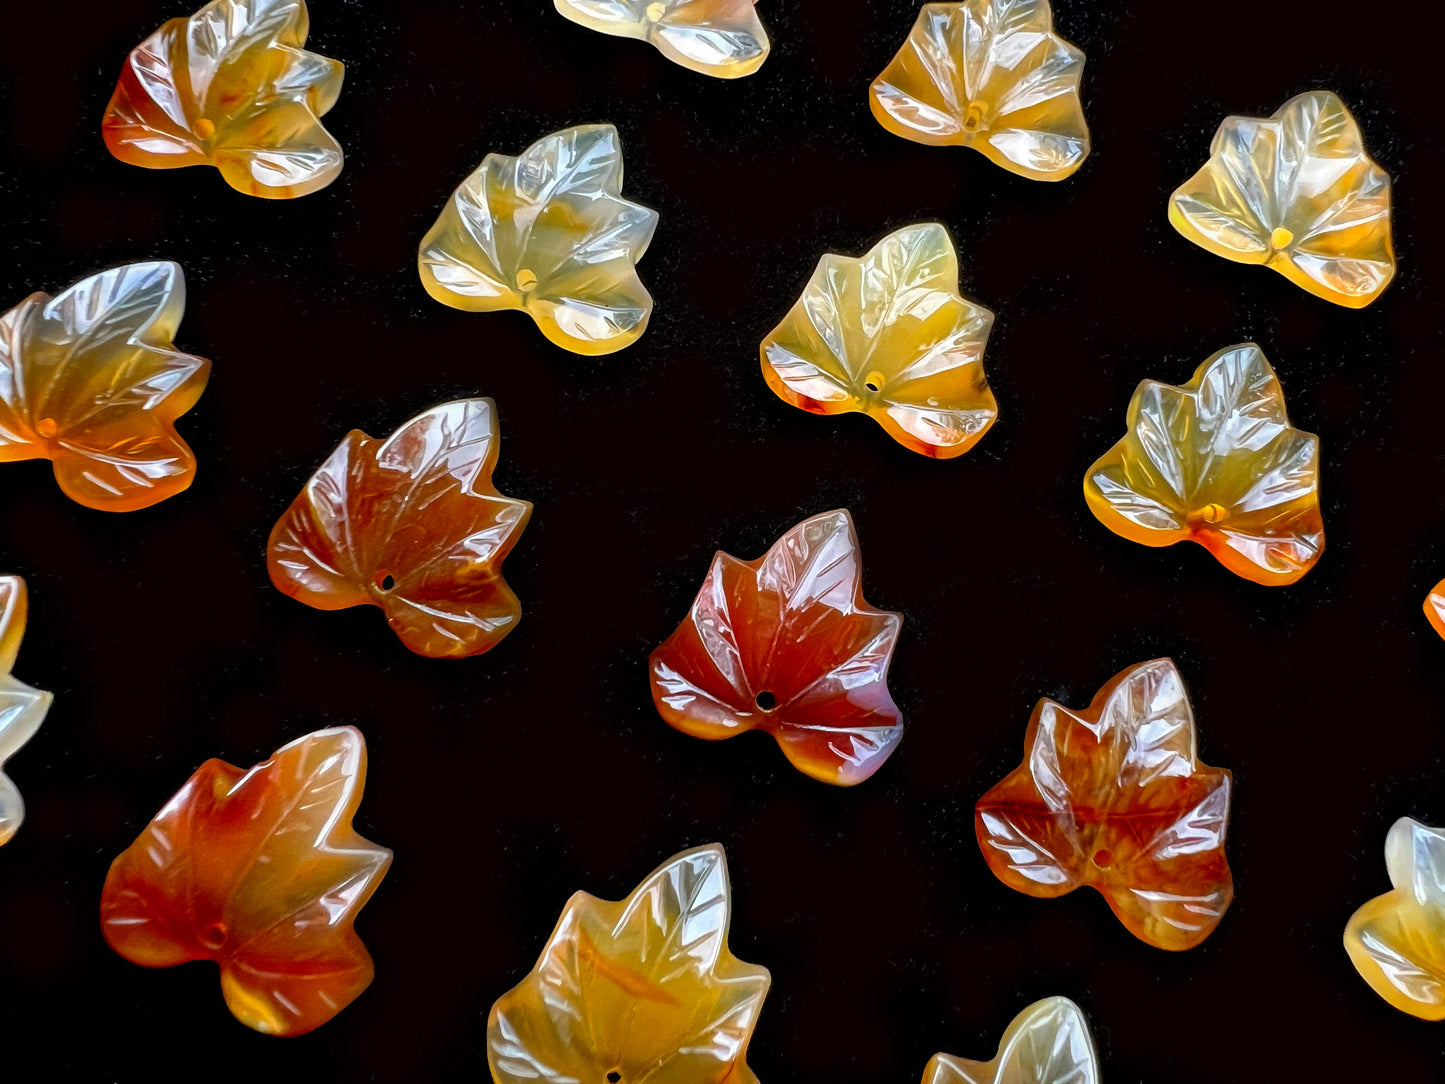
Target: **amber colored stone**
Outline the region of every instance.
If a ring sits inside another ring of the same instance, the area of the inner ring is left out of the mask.
[[[125,265],[85,278],[55,297],[36,292],[0,318],[0,463],[41,458],[51,460],[59,487],[76,502],[103,511],[131,511],[148,507],[189,488],[197,469],[193,453],[175,432],[175,421],[197,403],[209,379],[210,362],[178,351],[172,343],[184,311],[185,291],[181,267],[168,261]]]
[[[989,1062],[973,1061],[940,1054],[931,1059],[924,1073],[923,1084],[1099,1084],[1100,1072],[1096,1050],[1084,1014],[1075,1003],[1066,998],[1055,996],[1027,1006],[1009,1025],[1000,1043],[997,1056]]]
[[[635,268],[649,246],[658,221],[658,213],[621,197],[623,163],[619,135],[612,125],[582,125],[546,136],[517,158],[491,153],[455,192],[419,247],[420,278],[429,295],[444,305],[473,312],[515,309],[528,313],[551,342],[574,353],[595,356],[616,352],[636,341],[646,329],[654,305]]]
[[[1291,428],[1277,376],[1257,344],[1249,343],[1221,350],[1201,365],[1187,385],[1173,386],[1146,379],[1129,402],[1127,435],[1088,470],[1083,489],[1091,512],[1115,534],[1147,546],[1162,547],[1186,540],[1205,546],[1229,571],[1259,584],[1281,586],[1296,582],[1317,563],[1325,544],[1319,501],[1319,441],[1315,435]]]
[[[860,260],[828,253],[822,258],[799,302],[761,345],[763,376],[781,399],[803,410],[826,415],[861,411],[876,420],[896,441],[921,454],[942,458],[958,457],[975,445],[997,418],[997,405],[983,371],[983,353],[994,318],[991,312],[959,294],[957,255],[946,228],[935,222],[906,227],[888,236]]]
[[[719,551],[686,620],[650,657],[652,698],[665,722],[690,736],[719,741],[753,729],[771,734],[796,768],[819,781],[845,786],[863,782],[879,768],[902,739],[902,718],[887,689],[887,671],[903,618],[899,614],[872,609],[862,597],[858,545],[849,513],[839,510],[811,517],[789,530],[760,559],[745,562]]]
[[[769,55],[770,43],[764,27],[755,10],[755,0],[554,0],[556,9],[571,21],[605,34],[648,41],[671,61],[700,73],[728,80],[755,73]]]
[[[1441,637],[1445,637],[1445,580],[1441,580],[1428,595],[1424,604],[1424,611],[1432,627]]]
[[[0,846],[12,839],[24,819],[24,803],[17,788],[4,772],[5,762],[32,738],[44,720],[52,701],[52,694],[32,688],[18,680],[11,674],[24,634],[28,612],[26,583],[18,576],[0,576]]]
[[[353,924],[387,870],[392,853],[357,835],[351,823],[362,797],[366,773],[366,744],[357,729],[347,727],[318,731],[282,747],[270,759],[245,771],[215,758],[203,764],[110,869],[101,898],[101,929],[112,949],[134,964],[156,968],[209,959],[220,965],[222,993],[234,1016],[252,1029],[276,1036],[300,1035],[323,1025],[349,1004],[373,981],[374,965]]]
[[[1404,1012],[1429,1021],[1445,1020],[1445,830],[1429,827],[1407,817],[1396,822],[1386,837],[1385,857],[1393,890],[1369,901],[1355,912],[1345,928],[1344,942],[1348,955],[1361,976],[1387,1003]]]
[[[1185,237],[1214,254],[1236,262],[1269,266],[1315,296],[1355,309],[1369,304],[1386,288],[1397,270],[1391,235],[1391,184],[1389,175],[1366,155],[1360,129],[1342,101],[1329,91],[1313,91],[1294,97],[1268,118],[1227,116],[1214,138],[1207,164],[1172,195],[1168,211],[1170,223]]]
[[[1196,946],[1214,930],[1233,898],[1233,884],[1224,851],[1231,791],[1231,773],[1203,765],[1197,760],[1194,718],[1181,677],[1170,659],[1158,659],[1122,671],[1100,690],[1088,708],[1077,712],[1046,698],[1037,704],[1027,727],[1023,764],[978,800],[975,825],[979,844],[990,869],[1010,888],[1040,898],[1054,898],[1087,884],[1100,892],[1131,934],[1162,949],[1183,950]]]
[[[354,429],[319,469],[270,534],[267,557],[271,580],[280,591],[316,609],[335,610],[366,604],[380,607],[402,642],[415,653],[437,658],[459,658],[487,651],[503,639],[520,621],[521,605],[501,575],[501,565],[527,524],[533,505],[500,495],[492,482],[500,441],[495,405],[491,399],[468,399],[445,404],[414,417],[383,442]]]
[[[1004,169],[1035,180],[1060,181],[1075,172],[1090,151],[1090,138],[1078,92],[1085,58],[1080,50],[1054,33],[1049,0],[965,0],[961,2],[924,4],[905,45],[871,87],[870,106],[878,122],[895,135],[931,146],[970,146]]]
[[[103,119],[103,135],[112,155],[127,163],[154,169],[213,164],[232,187],[246,194],[268,198],[291,198],[311,193],[331,183],[343,168],[343,150],[318,119],[336,103],[343,80],[343,64],[303,49],[310,23],[304,0],[214,0],[190,17],[170,19],[131,53]]]
[[[489,1063],[495,1084],[586,1082],[590,1084],[758,1084],[746,1062],[747,1048],[771,980],[767,969],[738,961],[727,945],[732,899],[723,847],[710,845],[679,853],[655,871],[624,900],[612,903],[579,891],[568,902],[532,973],[492,1006],[487,1033]]]

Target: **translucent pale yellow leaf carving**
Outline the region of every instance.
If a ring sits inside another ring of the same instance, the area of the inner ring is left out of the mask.
[[[971,449],[997,418],[997,405],[984,374],[983,353],[994,318],[991,312],[959,294],[957,255],[945,227],[929,223],[907,227],[887,237],[860,260],[826,253],[796,306],[761,345],[762,370],[770,387],[789,404],[819,414],[862,412],[878,421],[895,440],[924,455],[950,459]]]
[[[726,944],[731,904],[725,857],[721,846],[711,845],[680,853],[658,869],[623,901],[610,903],[579,892],[568,903],[532,974],[493,1006],[488,1026],[489,1061],[495,1084],[757,1084],[746,1062],[747,1048],[771,979],[766,969],[737,961]]]
[[[1172,386],[1149,380],[1140,384],[1128,408],[1128,434],[1089,469],[1083,486],[1090,509],[1112,532],[1154,548],[1187,540],[1201,544],[1235,574],[1267,586],[1293,584],[1316,564],[1325,546],[1319,502],[1319,438],[1290,426],[1280,382],[1257,344],[1248,343],[1222,350],[1203,363],[1186,386]]]
[[[50,693],[40,691],[22,683],[11,675],[24,633],[27,616],[27,594],[25,582],[17,576],[0,576],[0,845],[10,842],[24,818],[24,803],[17,788],[4,772],[5,762],[33,737],[47,714],[52,698]]]
[[[652,299],[638,277],[636,265],[649,246],[658,220],[656,212],[621,197],[623,162],[618,132],[610,125],[585,125],[564,130],[543,138],[517,158],[492,153],[456,191],[419,248],[419,270],[426,292],[444,305],[475,312],[516,309],[527,312],[551,341],[578,354],[601,355],[622,349],[643,335],[652,311]]]
[[[1033,180],[1058,181],[1075,172],[1089,152],[1090,140],[1079,95],[1084,53],[1054,33],[1048,0],[966,0],[962,2],[924,4],[906,44],[871,87],[870,104],[877,121],[896,135],[925,144],[971,146],[1002,167]]]
[[[1214,138],[1208,163],[1173,194],[1169,206],[1169,220],[1182,235],[1209,251],[1236,262],[1267,265],[1312,294],[1354,309],[1370,304],[1392,280],[1396,266],[1391,233],[1391,179],[1365,152],[1360,129],[1342,101],[1329,91],[1311,91],[1291,99],[1270,118],[1227,116]]]
[[[1031,1005],[1016,1017],[1006,1030],[995,1058],[988,1062],[979,1062],[938,1054],[929,1063],[923,1077],[923,1084],[1099,1084],[1100,1073],[1096,1051],[1083,1013],[1075,1003],[1063,997],[1051,997]]]
[[[764,27],[755,10],[755,0],[553,0],[558,11],[568,19],[601,33],[647,41],[659,49],[667,58],[693,71],[727,80],[755,73],[769,55],[770,43]]]
[[[102,130],[109,150],[122,161],[150,168],[172,168],[202,164],[215,165],[233,189],[267,198],[290,198],[314,192],[335,180],[343,165],[342,149],[318,119],[336,103],[344,77],[342,63],[304,50],[310,24],[304,0],[214,0],[189,18],[170,19],[131,53],[105,115]]]
[[[1386,839],[1386,862],[1393,890],[1366,903],[1349,919],[1344,936],[1345,948],[1359,973],[1380,996],[1399,1010],[1427,1020],[1445,1020],[1445,832],[1404,817],[1393,826]]]

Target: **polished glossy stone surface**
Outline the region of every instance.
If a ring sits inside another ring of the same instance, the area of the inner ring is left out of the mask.
[[[668,59],[694,71],[726,80],[755,73],[769,55],[770,43],[764,27],[755,10],[755,0],[553,0],[558,11],[568,19],[601,33],[646,41],[657,47]]]
[[[870,88],[870,106],[879,123],[897,136],[935,146],[953,145],[973,148],[1004,169],[1035,180],[1059,181],[1076,171],[1090,151],[1090,138],[1079,95],[1084,53],[1055,33],[1049,0],[965,0],[961,2],[924,4],[903,48]]]
[[[801,409],[824,415],[860,412],[872,417],[898,442],[918,453],[943,459],[962,455],[976,444],[997,418],[998,408],[984,373],[983,354],[994,317],[988,309],[960,295],[957,253],[946,228],[936,222],[906,227],[886,237],[861,259],[825,253],[798,303],[761,345],[762,375],[781,399]]]
[[[665,1084],[758,1084],[745,1058],[771,980],[767,969],[737,960],[727,945],[732,899],[723,847],[711,845],[679,853],[646,878],[626,899],[613,903],[579,891],[568,902],[532,973],[493,1005],[487,1029],[488,1059],[495,1084]]]
[[[1248,343],[1224,349],[1203,362],[1187,385],[1174,386],[1147,379],[1139,385],[1128,407],[1127,435],[1089,469],[1083,484],[1089,509],[1111,532],[1152,548],[1189,540],[1205,547],[1231,572],[1262,585],[1283,586],[1301,579],[1321,557],[1325,542],[1319,499],[1319,438],[1291,426],[1278,377],[1257,344]]]
[[[49,458],[62,491],[79,503],[103,511],[131,511],[149,507],[190,487],[196,472],[195,456],[175,431],[175,421],[193,407],[208,384],[210,361],[177,351],[173,342],[186,305],[184,279],[178,264],[162,261],[123,265],[85,278],[55,297],[36,292],[0,317],[0,462]]]
[[[312,478],[271,532],[266,554],[272,583],[283,593],[320,610],[336,610],[359,605],[377,605],[406,647],[419,654],[437,658],[459,658],[488,651],[513,630],[521,616],[521,604],[501,576],[501,565],[529,521],[532,504],[500,495],[492,481],[501,443],[495,404],[488,398],[447,403],[414,417],[383,442],[354,429]]]
[[[344,77],[342,63],[304,50],[310,22],[304,0],[214,0],[190,17],[170,19],[131,53],[103,119],[103,134],[109,150],[122,161],[151,169],[207,164],[217,167],[228,184],[246,194],[279,200],[304,195],[329,185],[342,170],[343,156],[340,146],[318,119],[336,103]]]
[[[44,720],[52,700],[51,694],[30,687],[14,677],[12,672],[25,630],[28,612],[26,583],[19,576],[0,576],[0,846],[12,840],[24,818],[25,806],[18,788],[4,772],[6,761],[13,756],[33,737]]]
[[[1320,89],[1294,97],[1268,118],[1228,116],[1215,135],[1207,164],[1171,196],[1168,219],[1182,235],[1212,253],[1236,262],[1267,265],[1310,293],[1343,306],[1360,308],[1374,301],[1394,277],[1396,266],[1391,230],[1391,179],[1366,153],[1358,124],[1337,95]]]
[[[1232,785],[1230,772],[1206,766],[1197,759],[1194,717],[1181,677],[1172,661],[1160,658],[1125,670],[1103,686],[1087,709],[1073,710],[1047,698],[1037,703],[1026,730],[1024,763],[977,801],[975,825],[979,845],[990,868],[1009,887],[1037,898],[1054,898],[1086,885],[1099,891],[1129,932],[1159,949],[1182,950],[1197,946],[1215,929],[1233,897],[1233,882],[1224,851]]]
[[[423,286],[434,299],[450,307],[476,312],[515,309],[528,313],[551,342],[575,353],[594,356],[613,353],[635,342],[647,328],[654,303],[635,270],[657,228],[658,213],[622,197],[623,161],[618,131],[609,124],[575,126],[544,137],[517,158],[491,153],[455,192],[419,247],[418,263]]]
[[[838,785],[853,785],[870,777],[894,751],[903,734],[902,716],[888,692],[887,673],[902,621],[900,614],[873,609],[862,597],[860,556],[851,518],[844,509],[812,517],[786,532],[761,559],[746,562],[719,551],[687,618],[650,658],[652,696],[659,713],[671,726],[701,739],[720,740],[755,729],[772,735],[793,765],[812,778]]]
[[[215,759],[205,762],[111,867],[101,897],[101,929],[111,948],[134,964],[156,968],[209,959],[220,965],[222,993],[236,1018],[255,1030],[278,1036],[300,1035],[326,1023],[364,991],[375,975],[372,959],[354,930],[354,921],[388,869],[392,852],[363,839],[351,826],[366,783],[366,747],[360,731],[349,727],[317,731],[289,744],[248,771]]]
[[[1392,891],[1371,900],[1355,912],[1346,926],[1344,942],[1348,955],[1361,976],[1387,1003],[1404,1012],[1430,1021],[1445,1020],[1445,830],[1429,827],[1407,817],[1396,822],[1386,838],[1385,855]]]
[[[1000,1042],[997,1055],[989,1062],[972,1061],[938,1053],[929,1063],[923,1076],[923,1084],[1100,1084],[1101,1076],[1097,1054],[1085,1016],[1075,1003],[1064,997],[1051,997],[1030,1005],[1011,1022]]]

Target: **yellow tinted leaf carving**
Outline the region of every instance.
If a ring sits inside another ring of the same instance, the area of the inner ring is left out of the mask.
[[[105,115],[102,129],[108,149],[122,161],[154,169],[213,164],[233,188],[247,194],[269,198],[290,198],[313,192],[331,183],[343,167],[343,150],[318,119],[336,103],[343,77],[343,64],[303,49],[310,23],[304,0],[214,0],[189,18],[170,19],[131,53]]]
[[[742,77],[757,71],[771,51],[768,36],[755,10],[755,0],[553,0],[558,11],[572,21],[602,33],[650,42],[672,61],[699,73],[727,79]]]
[[[1269,118],[1227,116],[1214,138],[1208,163],[1173,194],[1169,206],[1169,220],[1182,235],[1211,252],[1236,262],[1268,265],[1308,292],[1340,305],[1357,308],[1370,304],[1392,280],[1396,266],[1391,233],[1391,185],[1389,175],[1366,155],[1359,127],[1339,97],[1327,91],[1314,91],[1294,97]]]
[[[1085,1017],[1077,1005],[1064,997],[1051,997],[1029,1006],[1012,1021],[1001,1040],[997,1055],[989,1062],[979,1062],[938,1054],[928,1063],[922,1084],[1099,1084],[1100,1073],[1096,1051]]]
[[[26,584],[18,576],[0,576],[0,845],[10,842],[24,818],[24,804],[17,788],[4,772],[5,762],[34,736],[47,714],[52,699],[51,694],[32,688],[13,677],[11,673],[23,638],[28,613]]]
[[[1048,0],[966,0],[962,2],[924,4],[905,45],[871,87],[870,104],[877,121],[896,135],[924,144],[970,146],[1004,169],[1032,179],[1057,182],[1075,172],[1089,152],[1090,140],[1079,95],[1084,53],[1054,33]]]
[[[747,1047],[771,979],[766,969],[737,961],[729,949],[730,891],[723,848],[714,844],[681,853],[660,867],[625,900],[611,903],[580,892],[569,901],[532,974],[493,1006],[488,1027],[489,1062],[496,1084],[576,1084],[757,1084],[746,1062]]]
[[[1114,533],[1148,546],[1167,546],[1186,539],[1203,545],[1233,573],[1265,585],[1293,584],[1316,564],[1325,546],[1319,502],[1319,438],[1290,426],[1279,381],[1260,348],[1250,342],[1220,351],[1200,366],[1189,383],[1178,387],[1145,380],[1129,403],[1127,435],[1089,469],[1083,486],[1091,512]]]
[[[894,439],[920,454],[949,459],[970,450],[997,418],[997,405],[984,374],[983,353],[994,318],[992,312],[959,295],[957,255],[946,229],[935,222],[899,229],[858,260],[829,253],[822,258],[801,299],[778,327],[761,343],[762,373],[772,389],[789,404],[819,414],[862,412],[878,421]]]
[[[1404,817],[1393,826],[1386,840],[1386,862],[1393,890],[1366,903],[1349,919],[1344,936],[1345,947],[1358,972],[1381,997],[1399,1010],[1427,1020],[1445,1020],[1445,832]]]
[[[432,297],[447,306],[477,312],[516,308],[528,313],[552,342],[577,354],[602,355],[622,349],[643,335],[652,311],[652,299],[637,275],[636,264],[649,247],[658,219],[656,212],[621,197],[623,162],[618,132],[611,125],[588,125],[562,130],[539,141],[517,158],[492,153],[456,191],[419,248],[419,268],[423,285]]]

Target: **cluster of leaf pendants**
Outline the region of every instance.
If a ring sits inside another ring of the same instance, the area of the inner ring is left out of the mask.
[[[352,925],[392,857],[350,827],[365,781],[365,743],[344,727],[307,735],[246,772],[214,759],[202,767],[113,866],[102,894],[102,927],[117,952],[147,967],[215,959],[228,1005],[245,1024],[271,1034],[296,1035],[325,1023],[367,987],[374,968]],[[1094,886],[1132,934],[1165,950],[1191,949],[1213,931],[1234,895],[1224,849],[1232,778],[1196,759],[1194,717],[1174,663],[1157,659],[1120,673],[1081,711],[1043,699],[1027,725],[1024,763],[977,802],[976,835],[991,870],[1014,889],[1044,898]],[[669,725],[707,740],[766,731],[800,771],[830,784],[856,785],[878,770],[903,734],[886,675],[902,619],[864,602],[856,538],[846,510],[808,518],[754,562],[719,553],[686,619],[650,659],[652,698]],[[482,398],[442,404],[381,440],[353,431],[320,468],[271,533],[267,564],[276,587],[319,610],[376,604],[411,651],[447,659],[486,652],[514,628],[522,610],[499,571],[532,511],[491,484],[499,447],[495,404]],[[531,975],[493,1007],[487,1043],[497,1081],[639,1081],[666,1065],[669,1080],[752,1080],[745,1053],[770,978],[728,952],[729,887],[722,850],[714,845],[673,857],[619,904],[574,896]],[[48,457],[66,494],[98,510],[139,510],[186,489],[196,465],[174,424],[201,396],[210,364],[173,347],[185,299],[180,267],[164,262],[123,266],[86,279],[54,298],[37,293],[0,318],[0,461]],[[1219,351],[1182,387],[1145,380],[1129,405],[1127,434],[1084,478],[1088,507],[1114,532],[1149,546],[1198,541],[1233,572],[1262,584],[1290,584],[1321,555],[1317,438],[1290,427],[1276,374],[1254,344]],[[517,158],[491,154],[456,192],[418,250],[421,280],[432,297],[463,310],[523,309],[558,346],[592,356],[622,349],[644,333],[653,304],[636,271],[659,215],[621,196],[622,160],[616,129],[598,124],[548,135]],[[865,412],[909,449],[943,459],[967,452],[998,416],[982,365],[993,313],[959,295],[957,257],[945,227],[930,222],[896,231],[861,259],[824,255],[801,300],[761,345],[762,374],[781,399],[815,413]],[[342,65],[304,50],[308,21],[303,0],[216,0],[190,18],[170,21],[131,54],[104,121],[105,142],[120,159],[152,167],[212,163],[240,191],[281,199],[321,189],[341,170],[342,150],[318,120],[340,93]],[[1264,119],[1228,117],[1207,164],[1171,198],[1169,219],[1189,239],[1231,260],[1269,265],[1314,294],[1352,308],[1370,303],[1393,277],[1388,176],[1365,155],[1357,125],[1335,95],[1311,91]],[[1057,181],[1079,168],[1090,146],[1078,93],[1084,55],[1054,34],[1047,0],[967,0],[925,4],[903,50],[872,87],[872,111],[891,132],[926,143],[969,146],[1022,176]],[[1386,849],[1394,890],[1360,909],[1345,942],[1362,975],[1400,1009],[1445,1018],[1445,834],[1405,820],[1392,829]],[[727,78],[756,72],[769,47],[751,0],[555,0],[563,15],[597,30],[650,40],[679,64]],[[1095,1049],[1078,1007],[1057,997],[1024,1010],[990,1064],[935,1057],[925,1082],[1097,1081]],[[50,697],[10,677],[27,613],[23,582],[0,577],[0,766],[41,725]],[[0,773],[0,844],[20,825],[20,795]],[[1445,635],[1445,584],[1426,609]]]

